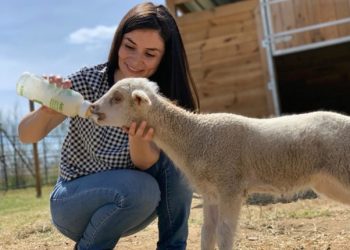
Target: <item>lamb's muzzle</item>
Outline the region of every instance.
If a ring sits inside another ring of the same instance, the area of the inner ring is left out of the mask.
[[[92,118],[94,122],[98,124],[102,122],[106,117],[106,114],[101,112],[99,112],[99,106],[97,104],[93,104],[90,106],[91,120]]]

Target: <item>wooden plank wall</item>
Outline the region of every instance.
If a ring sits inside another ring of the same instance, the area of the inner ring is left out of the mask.
[[[199,12],[190,13],[177,18],[177,22],[179,26],[184,42],[189,61],[190,68],[200,95],[201,112],[229,112],[256,117],[261,117],[269,115],[266,91],[266,85],[264,80],[260,54],[260,50],[255,19],[255,10],[258,6],[258,0],[251,0],[247,1],[242,1],[217,7],[213,9]]]
[[[307,26],[346,18],[350,18],[350,0],[287,0],[289,1],[279,2],[271,5],[272,20],[274,32],[279,32],[286,31],[297,28],[301,28]],[[350,35],[350,23],[346,24],[338,25],[305,32],[297,34],[291,37],[291,40],[277,43],[276,49],[280,49],[289,48],[312,43],[334,39]]]

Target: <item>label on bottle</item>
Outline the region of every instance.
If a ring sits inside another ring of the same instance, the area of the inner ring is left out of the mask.
[[[52,98],[50,101],[49,106],[50,108],[55,110],[59,112],[62,112],[64,105],[64,103],[58,100]]]

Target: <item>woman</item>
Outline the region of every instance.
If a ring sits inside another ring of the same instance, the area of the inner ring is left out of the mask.
[[[145,130],[146,123],[132,124],[128,131],[109,127],[98,127],[91,120],[75,117],[70,119],[69,130],[62,147],[59,179],[51,195],[51,207],[52,221],[59,231],[76,242],[76,249],[113,249],[121,237],[137,232],[145,227],[158,215],[159,238],[156,249],[185,249],[188,232],[187,222],[193,193],[186,182],[170,160],[151,142],[153,129]],[[192,110],[198,109],[197,96],[193,99],[192,94],[196,92],[189,75],[187,61],[180,34],[173,18],[165,7],[161,5],[157,6],[151,3],[143,3],[132,8],[121,21],[113,40],[107,63],[83,69],[71,75],[65,80],[58,76],[49,77],[50,82],[64,88],[71,88],[81,93],[84,98],[93,102],[103,95],[115,82],[126,77],[146,77],[159,84],[161,92],[169,98],[177,101],[179,105]],[[18,130],[21,141],[27,143],[37,142],[44,137],[53,129],[65,120],[65,116],[43,106],[21,119]]]

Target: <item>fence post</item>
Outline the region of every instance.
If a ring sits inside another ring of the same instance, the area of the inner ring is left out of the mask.
[[[5,159],[4,150],[3,134],[3,130],[1,122],[0,125],[0,157],[0,162],[3,166],[4,179],[5,185],[5,191],[9,190],[8,189],[8,180],[7,171],[7,167]]]
[[[15,136],[13,136],[14,155],[12,156],[14,156],[13,160],[14,162],[14,166],[15,180],[15,184],[16,188],[19,188],[20,186],[19,181],[18,170],[17,155],[17,151],[15,149],[17,146],[17,141]]]
[[[36,194],[37,198],[40,198],[42,194],[41,189],[41,184],[40,169],[40,165],[38,153],[38,147],[37,143],[33,143],[33,150],[34,162],[35,170],[36,188]],[[34,105],[33,101],[29,101],[30,111],[34,111]]]
[[[44,184],[48,184],[49,183],[48,178],[48,173],[47,158],[46,142],[45,137],[42,142],[43,150],[44,171],[45,175],[45,180]]]

